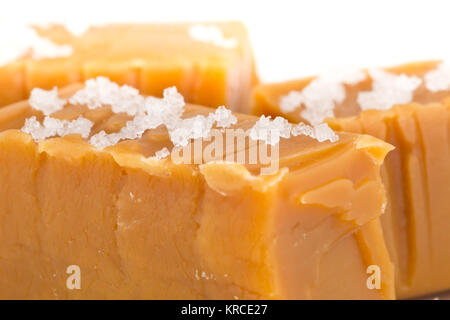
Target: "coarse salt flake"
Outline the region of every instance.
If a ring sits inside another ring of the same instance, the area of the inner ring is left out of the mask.
[[[80,134],[83,138],[87,138],[89,136],[91,129],[93,125],[93,122],[87,119],[80,116],[76,119],[71,121],[67,120],[62,120],[46,116],[42,124],[38,121],[35,116],[33,116],[25,120],[25,123],[21,130],[26,133],[30,134],[35,141],[38,142],[52,136],[58,136],[63,137],[70,134]]]
[[[90,79],[85,82],[85,88],[78,91],[70,98],[69,102],[73,104],[80,104],[87,105],[88,108],[95,109],[107,105],[111,106],[111,110],[115,113],[119,113],[123,112],[132,115],[136,114],[143,111],[144,97],[140,95],[138,90],[130,86],[126,85],[121,86],[105,77],[100,76],[94,79]]]
[[[170,138],[175,147],[183,147],[187,145],[191,139],[209,138],[211,134],[211,130],[214,124],[221,128],[228,128],[233,124],[237,123],[237,118],[233,115],[231,111],[222,106],[215,110],[215,112],[211,113],[207,116],[199,115],[185,119],[179,119],[171,125],[166,125],[169,131]]]
[[[317,141],[322,142],[328,140],[331,142],[335,142],[339,140],[339,138],[337,134],[325,123],[320,123],[322,124],[315,125],[314,128],[314,134]]]
[[[29,100],[29,104],[33,109],[42,111],[46,116],[51,114],[62,109],[67,101],[58,97],[58,90],[55,86],[52,90],[45,90],[38,88],[34,88],[31,92]]]
[[[207,115],[199,115],[189,118],[182,119],[185,104],[183,96],[173,87],[165,89],[162,98],[141,96],[136,89],[126,86],[120,86],[104,77],[99,77],[86,81],[86,87],[76,92],[69,100],[72,104],[86,104],[89,108],[93,109],[109,105],[114,113],[124,112],[134,116],[118,132],[108,133],[101,131],[89,138],[91,129],[93,125],[91,121],[82,117],[72,121],[56,119],[48,116],[54,112],[62,109],[67,101],[59,98],[57,88],[50,90],[34,89],[29,101],[32,107],[43,112],[46,116],[42,125],[34,116],[26,120],[22,130],[30,134],[34,140],[40,141],[53,136],[63,136],[75,133],[89,139],[89,143],[98,148],[102,149],[116,144],[120,141],[127,139],[132,140],[141,138],[146,130],[153,129],[163,125],[167,128],[170,138],[175,147],[185,147],[191,139],[210,138],[212,129],[215,124],[219,128],[228,128],[232,125],[237,123],[237,118],[225,106],[221,106]],[[321,142],[327,140],[333,142],[338,140],[338,136],[325,124],[321,124],[310,126],[303,123],[294,126],[282,117],[273,118],[262,116],[249,131],[250,138],[263,141],[268,144],[275,145],[283,138],[287,138],[301,134],[315,139]],[[167,157],[170,153],[167,147],[155,152],[155,158],[160,159]]]
[[[293,136],[303,135],[308,136],[312,138],[315,138],[315,134],[314,129],[313,127],[302,122],[300,122],[300,123],[294,126],[293,125],[292,132],[291,132]]]
[[[266,117],[263,114],[251,129],[249,135],[252,140],[259,140],[271,145],[275,145],[280,142],[280,137],[286,138],[290,137],[292,125],[285,119],[281,117],[277,117],[272,121],[270,116]]]
[[[317,141],[322,142],[328,140],[331,142],[335,142],[339,140],[339,136],[325,123],[314,125],[308,125],[302,122],[296,125],[292,125],[285,119],[281,117],[277,117],[272,121],[270,116],[267,117],[263,115],[260,118],[250,130],[249,135],[252,140],[259,140],[271,145],[275,145],[280,142],[280,138],[290,138],[291,134],[293,136],[304,135],[317,140]]]
[[[339,136],[325,123],[323,123],[311,126],[304,123],[300,123],[292,127],[292,136],[304,135],[315,139],[319,142],[323,142],[328,140],[331,142],[335,142],[339,140]]]
[[[226,38],[223,33],[223,32],[218,26],[212,25],[194,25],[189,28],[189,33],[190,37],[198,41],[208,43],[228,49],[232,49],[236,47],[238,43],[236,39],[232,38]]]
[[[141,138],[145,131],[150,129],[154,129],[161,125],[165,125],[170,132],[180,129],[180,123],[184,123],[180,118],[183,112],[185,103],[182,95],[178,93],[175,87],[171,87],[164,90],[163,99],[148,96],[137,110],[133,119],[127,122],[125,126],[121,128],[120,132],[108,134],[102,131],[91,137],[89,142],[96,147],[102,149],[117,144],[119,141],[127,139],[137,139]],[[109,87],[109,82],[103,82]],[[96,92],[103,90],[100,87]]]
[[[387,110],[397,104],[405,104],[412,101],[414,91],[418,88],[422,81],[421,79],[415,76],[409,77],[405,74],[397,75],[378,69],[373,69],[368,71],[372,79],[372,91],[362,92],[359,93],[357,100],[362,110],[374,109],[381,110]]]
[[[227,109],[225,106],[221,106],[217,108],[215,112],[210,114],[209,116],[213,117],[212,118],[216,123],[217,127],[222,128],[228,128],[232,125],[236,124],[237,122],[237,118],[232,114],[231,110]]]
[[[442,61],[436,69],[432,70],[425,74],[424,78],[426,87],[429,91],[434,92],[446,90],[450,90],[450,64]]]
[[[169,87],[164,90],[162,99],[150,96],[146,98],[144,106],[144,110],[146,114],[155,120],[152,120],[161,124],[165,124],[168,128],[174,128],[177,124],[180,118],[184,111],[185,102],[183,96],[177,91],[176,87]]]
[[[176,148],[179,146],[183,147],[187,145],[191,139],[209,138],[212,127],[215,121],[209,117],[206,117],[202,115],[197,115],[197,116],[190,118],[179,120],[177,124],[174,128],[169,128],[169,132],[170,138]]]
[[[312,124],[322,123],[325,118],[334,116],[334,109],[335,105],[343,102],[346,97],[346,92],[344,84],[354,85],[362,81],[366,78],[366,74],[362,71],[358,70],[351,70],[343,72],[339,72],[321,75],[313,80],[305,87],[300,91],[292,91],[280,98],[280,110],[287,113],[294,111],[302,105],[306,108],[301,112],[301,116],[306,120]]]
[[[0,66],[6,65],[6,64],[21,58],[29,54],[33,59],[38,60],[49,58],[67,57],[73,55],[73,48],[69,45],[59,45],[44,37],[40,37],[32,27],[15,23],[8,23],[4,22],[0,24]]]

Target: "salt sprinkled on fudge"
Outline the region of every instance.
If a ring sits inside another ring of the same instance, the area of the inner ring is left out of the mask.
[[[424,78],[426,87],[429,91],[434,92],[446,90],[450,90],[450,63],[443,62],[434,70],[432,70],[425,74]]]
[[[31,27],[14,24],[6,26],[6,23],[0,24],[0,67],[11,62],[26,56],[30,54],[31,58],[38,60],[48,58],[67,57],[73,55],[73,48],[69,45],[59,45],[54,43],[48,39],[39,36],[35,30]]]
[[[343,102],[346,97],[346,92],[344,84],[354,85],[364,80],[366,76],[364,72],[358,70],[343,73],[343,72],[321,75],[313,80],[301,91],[292,91],[280,98],[280,107],[281,111],[286,113],[294,111],[302,105],[306,108],[301,113],[302,117],[312,124],[322,123],[325,118],[334,116],[334,110],[335,104]]]
[[[259,140],[271,145],[275,145],[280,142],[280,138],[290,138],[291,134],[293,136],[304,135],[317,140],[317,141],[322,142],[328,140],[331,142],[335,142],[339,140],[338,135],[325,123],[311,126],[301,122],[294,126],[285,119],[281,117],[277,117],[272,121],[270,116],[266,117],[263,114],[260,118],[250,130],[250,138],[254,140]]]
[[[292,128],[292,136],[304,135],[312,138],[318,140],[316,141],[323,142],[328,140],[331,142],[335,142],[339,140],[339,136],[325,123],[321,123],[314,126],[310,126],[301,122]]]
[[[77,92],[70,98],[69,102],[73,104],[84,104],[88,106],[88,108],[93,109],[101,107],[105,105],[110,105],[113,112],[118,113],[124,112],[130,115],[134,115],[141,111],[142,111],[142,106],[144,102],[144,97],[140,95],[137,89],[127,85],[120,86],[116,83],[112,82],[108,78],[100,76],[94,79],[90,79],[85,82],[85,87]]]
[[[368,71],[372,79],[372,91],[363,92],[359,93],[357,100],[362,110],[374,109],[383,110],[387,110],[397,104],[405,104],[412,101],[414,91],[418,88],[422,81],[421,79],[415,76],[409,77],[404,74],[400,75],[393,74],[379,69],[373,69]]]
[[[42,111],[44,115],[49,115],[53,113],[62,109],[66,103],[66,99],[60,99],[58,96],[58,90],[55,86],[52,90],[45,90],[38,88],[34,88],[30,94],[29,103],[32,108],[38,110]]]
[[[252,140],[259,140],[271,145],[275,145],[280,142],[280,137],[289,138],[290,136],[292,125],[285,119],[281,117],[277,117],[272,121],[270,116],[266,117],[263,114],[251,129],[249,135]]]
[[[164,124],[169,130],[174,130],[181,120],[180,118],[183,112],[184,105],[185,105],[183,96],[177,92],[176,87],[171,87],[164,90],[164,96],[162,99],[153,97],[144,98],[142,105],[137,110],[135,117],[131,120],[127,122],[125,126],[121,128],[120,132],[108,134],[102,131],[91,137],[89,142],[98,148],[103,148],[114,145],[122,140],[129,139],[136,139],[141,138],[145,131],[150,129],[154,129]]]
[[[176,87],[168,87],[163,92],[163,99],[150,96],[145,99],[144,107],[144,111],[146,115],[161,124],[165,124],[167,127],[171,128],[176,126],[178,121],[183,113],[185,104],[184,97],[177,91]]]
[[[232,125],[237,123],[237,118],[232,114],[231,110],[227,109],[225,106],[221,106],[216,109],[215,113],[211,113],[209,116],[213,117],[214,121],[216,121],[217,125],[217,127],[222,128],[227,128],[231,126]]]
[[[90,137],[89,143],[100,149],[115,145],[122,140],[128,139],[132,140],[141,138],[146,130],[154,129],[162,125],[166,127],[171,140],[175,147],[184,147],[193,139],[210,138],[212,129],[215,124],[217,128],[228,128],[232,125],[237,123],[237,119],[230,110],[222,106],[207,115],[199,115],[189,118],[182,119],[185,104],[183,96],[173,86],[164,90],[163,98],[149,97],[145,98],[135,89],[128,86],[120,86],[103,77],[99,77],[95,79],[86,80],[86,87],[78,91],[68,100],[72,104],[83,104],[93,109],[109,105],[114,113],[120,113],[125,112],[134,117],[130,120],[117,132],[108,134],[103,130]],[[42,125],[33,117],[26,119],[22,131],[30,134],[34,140],[39,141],[54,136],[63,136],[75,133],[80,134],[84,138],[89,138],[93,122],[80,116],[77,120],[70,121],[48,117],[54,112],[62,109],[67,101],[58,97],[58,90],[55,88],[48,91],[40,89],[34,89],[29,101],[32,108],[43,111],[46,116]],[[314,138],[321,142],[326,140],[337,141],[338,137],[325,123],[311,127],[301,123],[295,127],[282,117],[273,118],[262,116],[249,131],[250,138],[254,140],[261,140],[268,144],[275,145],[283,138],[289,138],[291,134],[295,136],[301,134]],[[163,148],[154,155],[158,160],[167,156],[168,150]]]
[[[124,139],[139,139],[146,130],[156,128],[164,123],[169,127],[177,125],[183,112],[184,99],[174,87],[165,89],[163,99],[151,97],[147,99],[140,95],[136,89],[128,86],[120,86],[103,77],[86,80],[86,87],[76,92],[68,101],[73,104],[86,104],[91,110],[109,104],[114,113],[124,112],[136,116],[116,133],[108,134],[102,131],[91,137],[89,142],[100,149],[113,145]],[[28,119],[22,130],[32,135],[35,140],[40,140],[57,135],[62,136],[72,133],[81,133],[84,138],[88,138],[92,125],[88,126],[80,119],[72,122],[45,117],[43,126],[33,118]],[[38,89],[34,90],[29,102],[34,109],[40,110],[49,115],[63,107],[66,101],[58,98],[58,92],[56,88],[49,91]],[[89,127],[88,131],[84,130]]]
[[[315,134],[314,129],[313,127],[302,122],[301,122],[296,125],[292,127],[291,134],[294,136],[303,135],[308,136],[312,138],[315,138]]]
[[[339,140],[339,138],[337,134],[325,123],[322,123],[317,125],[313,126],[314,130],[314,137],[317,141],[322,142],[328,140],[331,142],[335,142]]]
[[[317,125],[311,126],[304,123],[299,123],[292,128],[292,135],[294,136],[303,135],[308,136],[320,142],[323,142],[328,140],[331,142],[336,142],[339,140],[339,136],[325,123],[322,123]]]
[[[206,117],[202,115],[198,115],[194,117],[185,119],[180,119],[171,126],[170,125],[166,125],[169,130],[170,137],[175,147],[182,147],[187,145],[191,139],[209,138],[211,134],[211,130],[216,122],[217,127],[224,128],[228,128],[233,124],[237,123],[237,118],[232,114],[231,110],[227,109],[223,106],[221,106],[213,113],[211,113]]]
[[[187,145],[191,139],[209,138],[212,127],[214,122],[211,118],[200,115],[191,118],[185,119],[179,121],[177,126],[173,128],[169,128],[169,132],[170,138],[173,143],[176,147],[180,146],[182,147]]]
[[[88,138],[92,127],[94,124],[89,120],[80,116],[76,119],[71,121],[53,118],[46,116],[44,119],[42,126],[39,121],[37,121],[35,115],[33,117],[26,119],[22,131],[31,135],[33,139],[37,142],[45,139],[49,137],[58,136],[63,137],[70,134],[80,134],[84,138]]]
[[[190,37],[198,41],[208,43],[228,49],[234,49],[237,45],[237,40],[233,38],[225,38],[225,37],[222,31],[218,26],[212,25],[195,25],[189,28],[189,33]]]
[[[146,130],[153,129],[161,125],[166,125],[171,140],[176,147],[188,145],[190,139],[208,138],[215,122],[218,127],[226,128],[237,122],[236,117],[229,110],[222,106],[217,109],[214,113],[210,113],[207,117],[199,115],[186,119],[181,119],[185,104],[183,96],[179,94],[175,87],[171,87],[164,90],[163,99],[152,97],[144,98],[141,96],[136,98],[135,117],[127,123],[119,132],[108,134],[102,131],[91,137],[90,143],[99,148],[104,148],[113,145],[122,140],[127,139],[137,139],[141,137]],[[95,83],[95,89],[89,93],[89,99],[71,99],[71,102],[85,103],[89,100],[95,108],[103,104],[94,97],[98,96],[102,97],[104,92],[108,91],[117,93],[123,86],[119,88],[113,88],[110,81],[101,80],[101,83]],[[109,104],[113,106],[116,102],[110,99]],[[101,85],[105,85],[108,90],[102,90]],[[112,112],[119,112],[118,108],[114,108]],[[119,100],[125,97],[118,94]],[[100,99],[104,103],[105,99]]]

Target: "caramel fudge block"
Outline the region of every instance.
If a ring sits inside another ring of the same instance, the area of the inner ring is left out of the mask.
[[[185,105],[181,96],[172,88],[165,90],[163,98],[143,97],[124,87],[108,90],[108,84],[97,79],[83,86],[75,86],[59,91],[34,90],[29,100],[0,109],[0,298],[110,299],[115,298],[149,299],[394,299],[393,268],[386,248],[379,218],[386,203],[385,194],[380,175],[380,167],[391,146],[370,136],[335,132],[323,127],[293,126],[283,119],[270,119],[232,113],[225,108],[211,109],[195,105]],[[192,150],[197,142],[219,142],[219,138],[240,129],[249,132],[246,142],[228,149],[231,140],[223,140],[227,151],[221,155],[217,146],[213,161],[204,156],[210,145],[203,145],[200,160],[187,151],[189,161],[177,161],[176,150]],[[278,150],[277,169],[270,173],[262,174],[263,163],[238,162],[238,154],[250,154],[256,140],[258,149],[270,145]],[[68,266],[79,267],[80,275],[79,289],[68,290],[67,283],[76,286],[76,280],[69,282]],[[112,94],[116,100],[103,104]],[[270,139],[264,133],[267,128],[271,129]]]
[[[0,107],[27,98],[34,87],[49,89],[98,76],[105,76],[118,83],[131,85],[146,94],[161,96],[164,88],[175,85],[187,101],[214,107],[226,104],[236,111],[248,109],[250,88],[257,81],[253,60],[253,56],[245,28],[240,22],[225,22],[221,23],[196,23],[93,26],[82,34],[77,36],[70,33],[62,26],[30,29],[14,32],[14,40],[3,39],[5,52],[0,54]],[[10,41],[21,42],[14,54],[8,54],[12,46]]]
[[[384,70],[370,70],[361,74],[357,72],[339,76],[327,76],[270,85],[260,85],[254,92],[253,109],[255,113],[281,114],[293,121],[325,121],[334,129],[357,133],[369,134],[388,142],[397,148],[387,156],[382,170],[383,179],[388,191],[389,199],[386,211],[382,218],[384,233],[390,253],[396,267],[397,293],[400,299],[450,289],[450,100],[443,100],[450,92],[450,69],[445,63],[433,61],[405,65]]]

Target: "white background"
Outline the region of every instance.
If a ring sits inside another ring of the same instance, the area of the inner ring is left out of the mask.
[[[163,0],[153,1],[121,0],[98,1],[74,0],[0,0],[0,19],[4,20],[11,19],[29,22],[55,22],[60,21],[72,23],[80,22],[133,22],[242,20],[248,27],[262,81],[275,81],[317,74],[332,69],[339,69],[346,67],[386,66],[416,60],[450,57],[450,0],[426,1],[381,0],[375,1],[336,0],[296,1],[279,0],[265,1],[225,0],[221,1],[211,0]]]

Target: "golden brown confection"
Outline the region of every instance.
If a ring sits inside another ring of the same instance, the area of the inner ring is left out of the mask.
[[[105,76],[118,83],[131,85],[146,94],[160,96],[164,88],[175,85],[187,101],[214,107],[226,104],[236,110],[247,110],[250,98],[249,94],[251,86],[257,82],[252,53],[245,28],[240,22],[225,22],[221,23],[200,23],[117,25],[94,26],[79,37],[69,33],[63,26],[55,26],[48,28],[37,28],[38,34],[58,45],[70,45],[74,52],[67,56],[35,59],[29,52],[20,58],[0,66],[0,107],[27,98],[34,87],[49,89],[66,85],[98,76]]]
[[[395,150],[388,155],[382,169],[383,180],[388,192],[388,205],[382,219],[384,233],[391,257],[396,267],[397,294],[400,299],[450,289],[450,104],[450,100],[445,100],[450,91],[445,65],[438,61],[414,63],[386,69],[390,74],[409,76],[409,80],[397,78],[398,81],[412,81],[412,96],[396,106],[377,108],[377,99],[367,101],[369,108],[362,108],[361,104],[367,96],[367,92],[375,92],[377,86],[369,74],[366,79],[353,84],[344,84],[345,98],[334,105],[334,117],[328,117],[324,120],[334,129],[349,132],[370,134],[395,146]],[[260,85],[254,90],[253,101],[253,110],[255,114],[283,115],[293,122],[305,120],[303,116],[304,104],[289,112],[283,112],[280,107],[280,100],[293,90],[301,92],[309,85],[314,78],[281,83]],[[390,92],[386,91],[385,96],[381,98],[398,93],[392,83]],[[372,102],[374,110],[360,110],[370,108]]]
[[[100,150],[77,134],[49,138],[36,143],[30,135],[19,130],[27,117],[35,116],[40,121],[44,115],[25,101],[0,109],[0,269],[0,298],[42,298],[75,299],[79,298],[238,299],[394,299],[393,268],[386,248],[379,218],[387,201],[380,175],[380,167],[391,146],[371,136],[339,132],[337,141],[319,141],[303,134],[279,141],[279,170],[269,175],[260,175],[258,166],[219,160],[195,164],[155,158],[155,152],[165,147],[173,152],[173,143],[164,126],[146,131],[140,139],[123,141]],[[57,119],[73,120],[81,115],[95,123],[90,135],[103,131],[116,133],[131,117],[125,113],[113,113],[109,105],[90,110],[84,105],[68,104],[51,116]],[[81,290],[68,290],[66,286],[68,265],[78,265],[81,269]],[[377,265],[381,272],[381,288],[369,289],[367,267]],[[254,116],[235,114],[237,121],[230,129],[252,128],[258,119]],[[209,114],[215,110],[195,105],[186,105],[183,118]],[[72,87],[61,91],[61,97],[68,97],[81,87]],[[233,148],[233,155],[243,151],[246,146]]]

